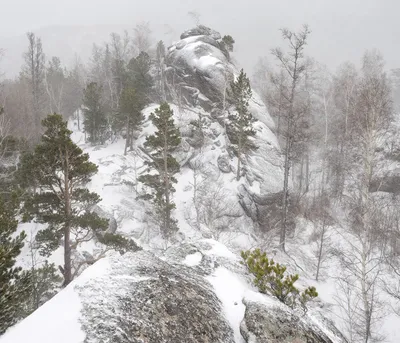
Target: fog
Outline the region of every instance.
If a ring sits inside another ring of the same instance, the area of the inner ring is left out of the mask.
[[[153,32],[154,39],[165,39],[165,32],[173,30],[168,39],[177,39],[182,31],[195,25],[193,21],[188,15],[188,11],[196,11],[201,15],[200,22],[223,33],[232,35],[236,41],[234,58],[246,69],[251,71],[260,56],[268,56],[271,48],[281,44],[279,28],[286,27],[296,30],[302,23],[308,23],[312,32],[309,41],[307,54],[334,70],[341,62],[349,60],[357,63],[366,49],[377,48],[383,53],[389,69],[398,67],[399,46],[394,38],[400,36],[400,26],[397,22],[397,17],[400,10],[400,2],[393,0],[254,0],[240,1],[204,0],[200,1],[160,0],[149,0],[145,1],[127,0],[0,0],[1,9],[0,32],[0,46],[7,51],[3,68],[9,74],[20,68],[21,62],[20,57],[26,43],[24,33],[31,30],[42,36],[45,52],[51,55],[56,54],[62,58],[71,58],[71,50],[85,56],[90,49],[90,43],[86,41],[83,45],[75,46],[73,41],[68,41],[69,48],[56,51],[54,45],[61,46],[69,30],[85,30],[82,26],[90,27],[90,31],[97,41],[105,40],[109,32],[130,28],[139,22],[149,21]],[[63,26],[64,30],[60,34],[53,26]],[[79,33],[75,33],[72,40],[78,41]],[[58,42],[50,41],[50,37]]]

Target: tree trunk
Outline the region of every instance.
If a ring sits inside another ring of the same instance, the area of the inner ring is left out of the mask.
[[[306,187],[305,192],[307,193],[309,192],[310,180],[309,181],[310,175],[310,157],[308,151],[306,154],[306,170],[305,181]]]
[[[318,254],[318,259],[316,275],[316,281],[320,280],[319,279],[320,270],[321,266],[323,250],[323,247],[325,238],[325,234],[326,226],[325,219],[324,217],[322,224],[322,230],[321,234],[320,243]]]
[[[130,135],[130,118],[128,114],[127,118],[126,129],[126,139],[124,152],[124,156],[128,155],[127,154],[127,150],[129,145]]]
[[[81,130],[80,125],[80,111],[78,108],[77,113],[77,118],[78,130],[80,131]]]
[[[238,154],[237,172],[236,179],[238,182],[240,179],[240,175],[241,161],[240,154]]]
[[[300,170],[299,185],[299,190],[300,194],[301,194],[303,187],[304,171],[304,157],[301,158],[300,166]]]
[[[238,141],[238,148],[237,155],[238,160],[237,167],[237,173],[236,178],[238,182],[240,180],[241,172],[241,164],[242,146],[242,134],[240,131]]]
[[[295,63],[293,77],[289,107],[288,120],[288,126],[287,133],[285,150],[284,173],[284,182],[282,202],[283,211],[282,212],[282,225],[280,235],[280,240],[279,244],[282,251],[285,251],[285,247],[287,224],[288,211],[289,191],[288,185],[289,179],[290,169],[293,134],[293,124],[294,101],[295,91],[297,79],[297,67]]]
[[[64,239],[64,286],[67,286],[72,280],[72,274],[71,251],[70,233],[71,227],[70,228],[71,215],[72,211],[71,210],[71,196],[70,192],[71,192],[69,181],[69,166],[68,153],[66,150],[65,155],[64,183],[65,214]]]
[[[165,206],[164,227],[164,232],[165,236],[169,236],[170,226],[170,222],[171,212],[170,203],[169,184],[168,163],[168,147],[167,134],[168,128],[167,124],[165,128],[164,141],[164,147],[163,151],[164,157],[163,155],[164,161],[164,171],[165,193]]]

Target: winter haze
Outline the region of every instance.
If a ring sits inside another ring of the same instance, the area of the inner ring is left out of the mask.
[[[200,22],[221,32],[232,35],[236,39],[235,57],[248,71],[252,70],[259,56],[269,56],[270,49],[281,43],[278,28],[286,27],[296,29],[305,23],[309,24],[312,34],[309,41],[308,54],[334,70],[341,62],[347,60],[358,62],[366,48],[378,48],[385,57],[389,69],[398,67],[397,58],[398,48],[392,38],[400,35],[400,29],[397,18],[400,8],[400,3],[395,0],[338,0],[334,1],[322,0],[270,0],[226,1],[218,0],[188,1],[171,0],[167,1],[97,0],[71,0],[67,1],[53,0],[1,0],[0,46],[6,50],[2,68],[9,77],[17,73],[22,63],[21,55],[26,45],[25,32],[33,31],[42,37],[45,52],[48,56],[56,54],[68,65],[76,52],[85,60],[90,54],[93,42],[101,43],[107,40],[111,31],[121,32],[125,29],[130,29],[139,22],[148,21],[153,31],[153,37],[158,39],[165,34],[165,41],[169,43],[178,39],[181,32],[193,25],[193,21],[188,15],[189,10],[200,13]]]

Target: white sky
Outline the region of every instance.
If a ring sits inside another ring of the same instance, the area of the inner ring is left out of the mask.
[[[333,68],[345,60],[359,61],[366,48],[377,48],[383,53],[389,68],[400,67],[400,22],[398,18],[400,13],[400,0],[227,0],[140,0],[0,0],[0,37],[22,35],[27,31],[53,25],[67,25],[134,24],[141,21],[149,21],[152,27],[160,30],[165,23],[175,28],[177,35],[192,25],[187,13],[193,9],[201,13],[201,22],[225,34],[231,34],[237,42],[236,48],[238,60],[247,68],[252,68],[260,55],[269,55],[270,48],[281,44],[278,29],[282,27],[297,29],[304,23],[309,24],[312,34],[309,41],[308,54]]]

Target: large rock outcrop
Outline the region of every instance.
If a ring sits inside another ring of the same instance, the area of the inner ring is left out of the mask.
[[[245,315],[240,327],[242,335],[247,343],[320,343],[347,342],[334,327],[335,333],[327,329],[323,330],[307,317],[301,317],[293,312],[280,306],[273,306],[249,300],[244,300],[246,307]]]
[[[202,121],[204,127],[202,131],[202,139],[204,159],[208,161],[215,161],[214,167],[218,170],[233,177],[235,172],[235,158],[225,129],[228,112],[234,110],[229,103],[227,94],[232,80],[238,75],[238,71],[221,41],[221,35],[217,32],[204,26],[200,26],[182,33],[181,40],[169,47],[167,55],[165,59],[167,67],[165,72],[166,78],[166,91],[168,100],[180,106],[179,112],[184,113],[179,120],[183,131],[185,135],[192,120]],[[259,148],[246,156],[243,166],[244,181],[247,190],[244,194],[238,189],[233,190],[232,195],[241,198],[245,202],[253,204],[262,217],[266,206],[259,206],[256,198],[279,192],[282,187],[282,158],[277,140],[274,133],[275,125],[260,97],[254,90],[253,95],[249,103],[249,109],[256,121],[255,126],[256,133],[255,140],[255,145]],[[199,139],[195,139],[198,130],[194,130],[183,138],[194,148],[198,148]],[[185,111],[190,113],[191,120],[184,120]]]
[[[30,343],[102,343],[106,342],[121,343],[173,343],[177,342],[204,343],[242,343],[244,338],[246,342],[259,342],[340,343],[345,342],[330,330],[318,326],[307,316],[301,320],[288,310],[279,311],[265,306],[262,302],[277,302],[252,290],[251,280],[235,255],[224,246],[212,240],[204,240],[194,243],[185,243],[168,248],[159,258],[147,250],[123,255],[113,254],[89,267],[80,277],[30,316],[11,329],[0,339],[0,343],[25,343],[28,335]],[[245,300],[248,296],[259,297],[261,303]],[[294,337],[301,339],[297,341],[289,340]]]

